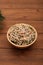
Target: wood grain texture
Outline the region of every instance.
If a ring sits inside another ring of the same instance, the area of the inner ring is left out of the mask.
[[[43,2],[43,0],[26,0],[28,1],[24,0],[0,0],[0,3],[23,3],[21,4],[29,3],[27,4],[31,3],[36,4],[34,3],[38,4],[42,4]]]
[[[37,50],[35,54],[35,50],[30,50],[30,52],[27,48],[27,50],[22,50],[12,49],[14,50],[10,49],[1,49],[0,52],[0,59],[1,65],[4,64],[8,65],[6,64],[10,65],[9,64],[13,65],[11,64],[16,65],[21,65],[19,64],[23,65],[27,65],[30,64],[35,65],[33,64],[38,65],[39,63],[39,65],[43,64],[43,60],[42,56],[43,56],[42,50]],[[33,53],[32,54],[32,55],[29,54]],[[40,52],[40,53],[39,54],[39,52]],[[2,64],[2,62],[3,62],[3,63]]]
[[[0,10],[2,11],[2,15],[6,18],[5,19],[3,22],[3,30],[0,30],[0,65],[43,65],[43,0],[0,0]],[[8,42],[6,35],[9,28],[11,26],[17,23],[26,23],[30,24],[35,27],[38,33],[38,37],[36,42],[31,46],[28,48],[20,50],[22,49],[19,49],[16,48]]]
[[[28,20],[39,21],[43,21],[43,9],[39,10],[41,9],[2,9],[2,13],[4,17],[5,16],[8,21],[9,19],[12,20]]]
[[[43,8],[43,0],[26,0],[28,1],[24,0],[6,0],[8,1],[4,0],[0,0],[0,8]]]

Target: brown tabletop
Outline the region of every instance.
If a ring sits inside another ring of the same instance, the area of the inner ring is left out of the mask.
[[[0,65],[43,65],[43,0],[0,0],[0,10],[1,10],[3,15],[5,18],[5,20],[3,22],[3,30],[0,30]],[[17,49],[9,43],[6,36],[8,28],[16,23],[23,23],[21,22],[30,24],[35,27],[38,33],[38,37],[37,40],[32,46],[25,49],[19,50],[21,49]]]

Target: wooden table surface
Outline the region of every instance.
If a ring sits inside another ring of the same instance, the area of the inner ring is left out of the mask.
[[[0,65],[43,65],[43,0],[0,0],[0,10],[1,10],[3,15],[5,18],[6,19],[2,22],[4,23],[3,26],[4,26],[3,30],[0,30]],[[6,36],[8,28],[14,24],[17,23],[22,23],[20,22],[27,23],[33,25],[36,29],[38,33],[38,37],[36,42],[30,47],[25,49],[19,50],[21,49],[17,49],[9,43]]]

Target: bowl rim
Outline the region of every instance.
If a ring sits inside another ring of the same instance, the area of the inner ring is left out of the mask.
[[[33,42],[27,45],[21,45],[23,46],[19,45],[21,46],[15,44],[12,42],[10,40],[8,36],[8,34],[10,30],[11,27],[15,25],[16,24],[13,25],[8,29],[7,34],[7,38],[10,43],[14,46],[20,48],[25,48],[31,46],[33,43],[34,45],[34,43],[37,39],[37,31],[36,30],[32,25],[28,24],[26,25],[29,25],[31,28],[32,26],[32,28],[36,33],[35,34],[35,38]],[[19,23],[17,24],[22,24],[20,23]],[[24,22],[23,24],[25,24]]]

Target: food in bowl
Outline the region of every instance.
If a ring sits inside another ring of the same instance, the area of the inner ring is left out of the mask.
[[[31,45],[36,41],[37,37],[37,33],[36,29],[32,26],[28,24],[23,23],[19,23],[17,24],[16,24],[10,27],[7,33],[7,38],[10,43],[17,47],[22,48],[27,47]]]

